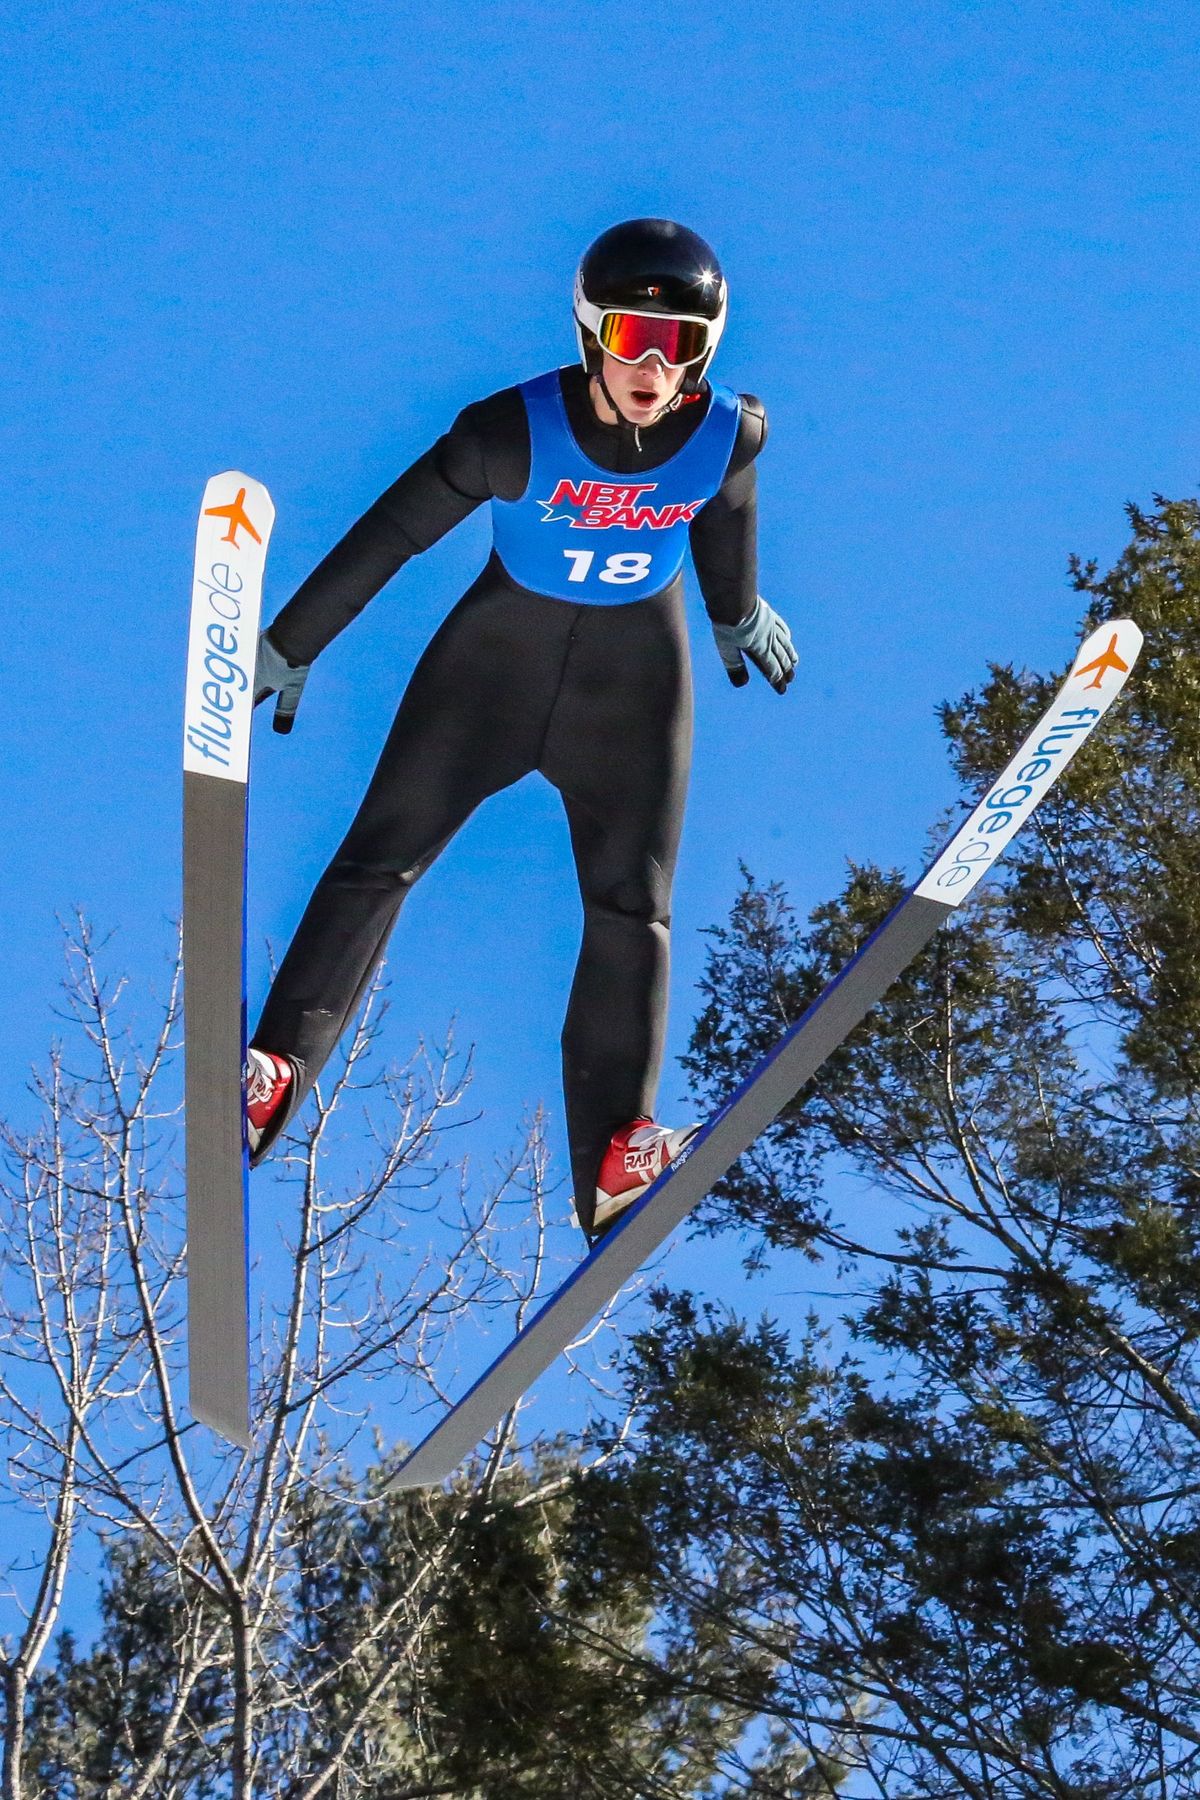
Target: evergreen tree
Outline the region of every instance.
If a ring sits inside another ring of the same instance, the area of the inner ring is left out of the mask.
[[[653,1591],[679,1640],[714,1624],[740,1646],[729,1681],[799,1742],[828,1730],[849,1692],[861,1698],[841,1753],[890,1795],[1177,1796],[1200,1785],[1200,1384],[1200,534],[1200,506],[1159,500],[1153,513],[1131,512],[1132,540],[1112,572],[1074,563],[1089,628],[1116,614],[1135,617],[1148,642],[1125,697],[1014,845],[1000,874],[949,926],[721,1188],[704,1229],[755,1233],[779,1253],[834,1260],[850,1291],[851,1352],[834,1356],[815,1322],[803,1343],[663,1296],[658,1324],[639,1340],[628,1378],[643,1407],[643,1453],[588,1478],[597,1518],[579,1512],[580,1561],[603,1565],[617,1489],[659,1552]],[[899,875],[861,866],[802,929],[781,890],[746,879],[728,925],[715,932],[689,1067],[706,1100],[721,1097],[855,949],[903,888]],[[994,668],[985,688],[942,710],[952,757],[971,799],[1041,710],[1058,682]]]

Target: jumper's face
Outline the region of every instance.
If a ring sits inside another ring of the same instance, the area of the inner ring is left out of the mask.
[[[687,373],[685,367],[670,368],[656,355],[652,354],[635,366],[621,362],[606,352],[603,359],[603,374],[605,383],[620,412],[633,424],[650,424],[680,391]]]

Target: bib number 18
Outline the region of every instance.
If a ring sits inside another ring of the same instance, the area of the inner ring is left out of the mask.
[[[628,552],[609,555],[597,575],[600,581],[612,584],[627,584],[645,580],[649,574],[652,558],[650,554]],[[595,558],[595,551],[566,549],[562,552],[573,564],[568,579],[572,582],[583,582],[587,577]]]

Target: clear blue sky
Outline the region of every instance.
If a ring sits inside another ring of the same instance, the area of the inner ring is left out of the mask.
[[[1123,502],[1194,491],[1198,473],[1198,23],[1188,9],[1156,3],[715,5],[291,5],[3,5],[0,369],[8,599],[1,720],[6,825],[1,1105],[15,1106],[24,1068],[43,1053],[60,956],[54,913],[77,903],[118,935],[112,957],[141,979],[160,974],[179,900],[180,711],[192,538],[205,477],[236,465],[266,482],[279,511],[268,571],[268,617],[353,519],[474,398],[573,357],[570,281],[581,248],[609,222],[645,212],[678,216],[716,244],[731,284],[731,317],[715,373],[766,401],[772,437],[761,464],[761,589],[793,624],[802,666],[788,698],[726,684],[692,587],[699,734],[677,900],[673,1050],[685,1043],[706,925],[725,917],[742,857],[808,907],[837,886],[845,856],[918,866],[927,829],[952,795],[933,708],[982,678],[988,659],[1060,665],[1071,653],[1078,602],[1063,578],[1069,550],[1111,558],[1124,540]],[[580,921],[565,831],[554,792],[530,781],[481,813],[418,891],[394,941],[391,1044],[399,1055],[454,1014],[477,1049],[477,1097],[501,1139],[523,1104],[558,1099],[558,1033]],[[291,739],[258,732],[253,809],[252,1007],[263,998],[266,937],[282,947],[359,797],[416,654],[485,556],[482,513],[398,579],[318,664]],[[680,1076],[670,1073],[662,1111],[679,1117]]]

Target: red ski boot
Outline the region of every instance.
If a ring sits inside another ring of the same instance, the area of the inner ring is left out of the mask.
[[[617,1218],[633,1204],[669,1165],[700,1128],[699,1122],[682,1129],[672,1130],[640,1117],[613,1136],[600,1168],[597,1185],[596,1208],[590,1234],[593,1241],[605,1232]]]
[[[245,1072],[245,1093],[248,1145],[252,1157],[257,1155],[271,1124],[285,1103],[293,1082],[293,1068],[286,1058],[251,1047],[248,1051]]]

